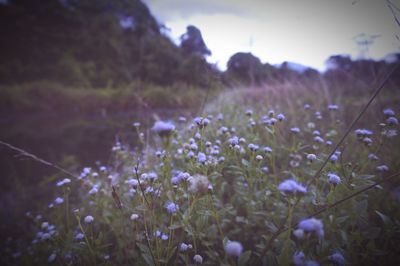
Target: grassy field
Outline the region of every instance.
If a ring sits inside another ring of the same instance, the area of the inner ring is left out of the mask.
[[[400,184],[398,174],[400,159],[398,128],[399,98],[396,87],[385,88],[373,102],[340,147],[334,148],[371,96],[371,89],[348,92],[338,89],[332,90],[317,82],[313,87],[289,84],[269,87],[228,90],[216,97],[210,97],[206,106],[199,116],[182,118],[175,121],[157,121],[151,129],[136,124],[139,140],[135,147],[116,142],[114,146],[112,159],[109,164],[84,168],[80,173],[62,174],[54,184],[55,198],[50,202],[43,202],[40,209],[27,211],[25,218],[29,226],[22,238],[9,238],[4,244],[2,259],[6,264],[25,265],[51,263],[61,265],[186,265],[194,264],[215,265],[393,265],[400,263]]]

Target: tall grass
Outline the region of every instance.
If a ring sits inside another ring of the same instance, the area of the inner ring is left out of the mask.
[[[341,90],[330,90],[321,82],[311,86],[286,84],[261,88],[231,89],[208,103],[201,117],[155,125],[151,131],[137,124],[139,140],[135,148],[116,142],[113,148],[113,158],[109,165],[85,168],[79,176],[60,180],[54,185],[59,197],[43,206],[43,210],[33,210],[26,215],[33,229],[28,244],[21,241],[12,242],[19,244],[3,254],[7,262],[20,265],[36,263],[56,263],[62,265],[182,265],[194,264],[215,265],[316,265],[320,264],[343,265],[395,264],[399,262],[400,204],[398,175],[400,158],[397,116],[399,99],[392,87],[382,92],[357,124],[342,146],[331,155],[332,150],[368,99],[347,97]],[[314,182],[310,182],[327,159],[327,164]]]

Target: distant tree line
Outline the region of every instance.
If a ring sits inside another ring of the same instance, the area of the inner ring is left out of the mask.
[[[222,73],[213,65],[208,63],[204,57],[212,53],[207,47],[198,28],[192,25],[188,25],[186,33],[182,35],[180,46],[173,43],[163,32],[164,26],[158,23],[145,4],[138,0],[9,0],[0,4],[0,34],[1,38],[0,59],[0,85],[26,83],[39,80],[53,81],[63,85],[93,88],[114,87],[124,86],[136,81],[165,85],[179,83],[208,88],[212,83],[221,83],[227,86],[256,86],[297,81],[312,81],[322,77],[331,85],[349,87],[360,79],[368,83],[392,64],[384,61],[362,60],[353,61],[349,57],[338,55],[328,58],[329,70],[322,74],[311,68],[296,70],[287,62],[279,66],[263,63],[253,54],[240,52],[235,54],[229,59],[226,72]],[[395,54],[397,62],[400,57]]]
[[[161,32],[162,27],[156,21],[145,4],[137,0],[10,0],[0,5],[0,34],[2,39],[0,53],[0,82],[5,85],[44,79],[74,86],[100,87],[121,86],[137,80],[163,85],[169,85],[175,82],[188,83],[199,86],[207,86],[210,80],[218,77],[218,71],[204,59],[204,55],[210,54],[204,43],[200,31],[192,25],[182,39],[180,48]]]
[[[352,60],[349,56],[341,55],[335,55],[328,58],[326,62],[328,67],[326,71],[322,73],[314,69],[305,67],[292,66],[293,63],[285,62],[279,66],[274,66],[267,63],[262,63],[259,58],[250,53],[239,52],[233,55],[229,60],[227,64],[227,69],[223,75],[224,82],[228,84],[238,84],[254,86],[259,86],[277,84],[288,82],[301,82],[314,81],[317,79],[323,79],[331,87],[342,87],[350,90],[361,82],[364,85],[371,85],[378,79],[382,79],[384,75],[400,61],[400,54],[392,54],[390,61],[381,60],[377,61],[370,59],[366,59]],[[391,83],[400,84],[400,68],[398,68],[391,78]]]

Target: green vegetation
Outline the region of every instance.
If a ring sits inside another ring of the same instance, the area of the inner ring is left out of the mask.
[[[346,97],[339,91],[324,94],[322,90],[288,86],[261,89],[234,90],[222,95],[209,104],[202,116],[188,122],[176,123],[158,121],[148,136],[146,128],[136,125],[140,142],[133,148],[118,142],[113,146],[113,158],[109,164],[83,169],[80,175],[54,181],[56,197],[40,211],[29,211],[27,218],[32,227],[27,250],[20,239],[13,253],[17,264],[45,263],[93,265],[178,265],[195,264],[214,265],[218,264],[241,265],[310,265],[314,263],[333,265],[370,265],[378,263],[393,264],[399,262],[398,235],[400,228],[398,178],[381,182],[399,169],[399,142],[395,91],[389,87],[379,96],[340,147],[331,155],[334,147],[367,99]],[[320,175],[315,175],[325,160],[329,161]],[[347,196],[345,203],[328,208]],[[354,194],[369,186],[375,186],[359,194]]]

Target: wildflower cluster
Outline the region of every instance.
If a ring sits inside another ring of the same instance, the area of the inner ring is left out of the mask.
[[[312,104],[306,104],[293,115],[282,110],[255,105],[250,109],[226,107],[224,113],[210,111],[207,115],[190,119],[179,117],[177,123],[157,121],[152,128],[151,141],[155,145],[133,150],[118,142],[113,148],[113,161],[109,166],[85,167],[77,179],[64,178],[54,183],[59,195],[50,203],[52,207],[43,211],[40,219],[30,216],[36,231],[26,252],[19,256],[34,258],[41,263],[58,263],[64,265],[105,265],[110,261],[117,265],[185,265],[194,264],[217,265],[225,264],[258,265],[292,264],[299,265],[316,265],[328,261],[342,266],[349,259],[358,259],[357,251],[384,241],[386,236],[376,233],[382,224],[378,219],[389,220],[388,211],[374,210],[368,202],[369,197],[384,198],[386,187],[372,193],[315,217],[311,217],[314,212],[381,178],[382,174],[399,165],[393,160],[383,161],[388,157],[380,147],[383,140],[398,143],[393,130],[397,130],[398,123],[393,110],[385,109],[381,118],[386,122],[382,127],[378,121],[367,128],[357,129],[349,141],[352,148],[341,147],[332,154],[332,145],[336,143],[343,129],[335,124],[341,117],[341,105],[331,104],[318,111]],[[327,163],[320,175],[314,176],[325,160]],[[142,133],[140,123],[134,123],[135,129]],[[365,234],[369,234],[363,242],[358,240]],[[358,164],[361,160],[366,162],[361,168]],[[386,208],[399,208],[388,204]],[[301,115],[302,120],[292,116]],[[376,216],[368,222],[371,215]]]

